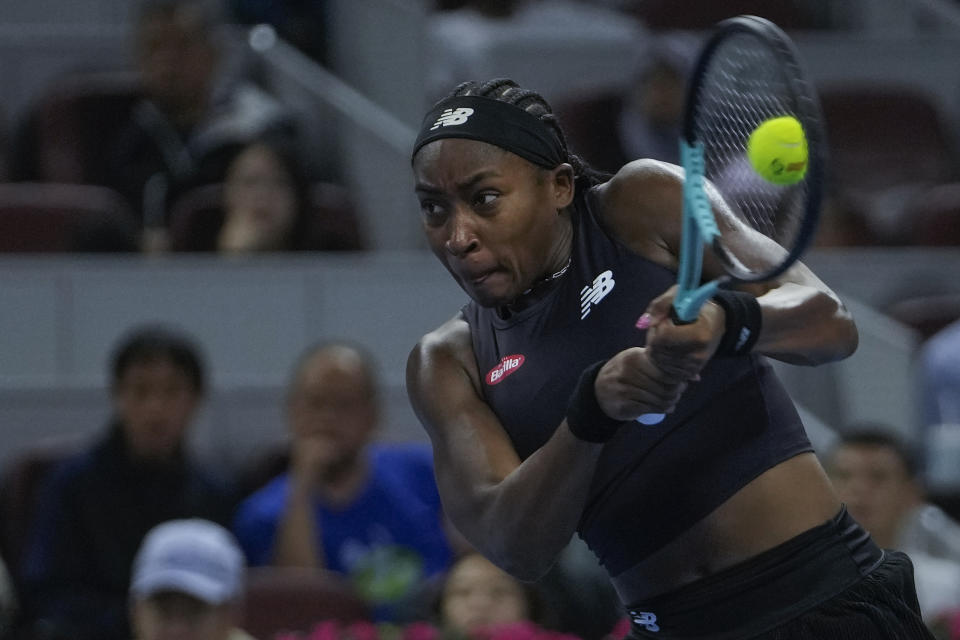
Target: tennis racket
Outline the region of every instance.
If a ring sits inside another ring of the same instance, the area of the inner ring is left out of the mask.
[[[744,15],[720,22],[699,53],[688,87],[681,141],[681,163],[685,171],[682,231],[676,295],[671,315],[677,324],[694,322],[703,304],[720,288],[740,282],[762,282],[782,274],[803,254],[815,232],[823,192],[825,144],[819,101],[792,41],[781,29],[766,19]],[[780,184],[761,177],[747,156],[747,145],[752,133],[763,123],[787,115],[800,123],[807,142],[807,167],[799,180],[790,184]],[[707,196],[708,183],[718,191],[734,215],[748,226],[779,244],[785,250],[779,264],[758,264],[725,244]],[[703,252],[707,246],[717,257],[727,273],[707,283],[701,282]],[[643,424],[658,424],[665,415],[651,412],[636,419]]]

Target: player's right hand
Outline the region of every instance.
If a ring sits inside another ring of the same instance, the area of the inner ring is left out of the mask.
[[[667,375],[694,381],[715,352],[723,336],[725,325],[723,309],[710,300],[700,308],[697,318],[694,322],[677,325],[669,316],[677,290],[675,284],[666,292],[652,301],[648,307],[645,315],[650,318],[645,345],[649,350],[649,355]]]
[[[641,415],[649,413],[671,413],[687,386],[687,379],[666,372],[653,361],[647,348],[632,347],[618,353],[603,366],[597,376],[595,384],[595,394],[601,409],[610,417],[617,420],[633,420]]]

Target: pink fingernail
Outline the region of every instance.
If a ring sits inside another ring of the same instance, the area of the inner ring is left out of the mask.
[[[650,326],[651,322],[651,317],[649,313],[645,313],[636,321],[635,328],[642,330],[646,329]]]

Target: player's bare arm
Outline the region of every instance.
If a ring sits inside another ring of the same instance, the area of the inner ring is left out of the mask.
[[[433,444],[436,476],[444,508],[459,531],[488,558],[518,578],[531,580],[541,577],[570,540],[586,502],[590,481],[602,446],[577,439],[563,423],[545,445],[521,462],[498,420],[478,393],[479,383],[466,322],[458,316],[420,340],[411,353],[407,364],[407,386],[413,408],[425,427]]]
[[[764,283],[740,285],[736,288],[755,294],[761,307],[763,328],[754,351],[791,363],[813,365],[841,359],[851,354],[857,347],[857,330],[852,317],[837,295],[803,263],[797,262],[780,276]],[[681,232],[682,188],[683,172],[681,167],[653,160],[641,160],[626,165],[600,194],[604,219],[610,227],[628,246],[649,259],[668,268],[677,269]],[[654,354],[662,366],[690,370],[687,354],[695,354],[694,361],[703,360],[704,352],[716,346],[724,326],[721,309],[715,304],[703,305],[698,322],[681,327],[665,322],[674,295],[672,289],[650,304],[655,344],[671,344],[669,352]],[[724,242],[737,256],[747,256],[759,266],[780,263],[784,250],[772,240],[743,223],[730,211],[717,189],[710,189],[709,194]],[[707,281],[723,274],[724,270],[713,252],[705,251],[702,280]]]

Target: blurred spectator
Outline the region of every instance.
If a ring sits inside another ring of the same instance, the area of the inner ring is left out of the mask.
[[[550,570],[538,583],[540,593],[552,617],[549,621],[557,628],[586,640],[598,640],[609,634],[610,630],[624,614],[622,605],[609,579],[609,575],[599,563],[596,556],[579,536],[575,535]]]
[[[477,68],[485,60],[481,47],[485,33],[510,27],[517,23],[519,13],[528,0],[466,0],[454,6],[439,6],[440,11],[430,16],[427,26],[427,36],[425,40],[426,58],[429,63],[426,69],[426,88],[428,101],[439,99],[449,87],[479,75]]]
[[[449,570],[444,580],[437,608],[438,623],[442,629],[456,636],[469,637],[478,631],[526,621],[537,623],[543,622],[543,602],[534,585],[518,581],[478,553],[467,553],[459,558]]]
[[[12,581],[5,564],[0,557],[0,638],[6,638],[8,633],[11,631],[17,608],[17,602]]]
[[[428,15],[423,43],[425,59],[425,87],[427,100],[438,100],[459,82],[480,78],[537,76],[537,90],[544,94],[570,95],[585,87],[594,88],[624,75],[621,69],[634,63],[635,54],[644,32],[640,24],[622,12],[604,9],[580,0],[468,0],[454,3]],[[609,62],[620,66],[612,69]]]
[[[269,131],[293,135],[292,115],[275,99],[262,90],[225,72],[222,63],[223,51],[218,46],[213,18],[202,0],[144,0],[135,29],[137,61],[145,95],[133,108],[128,121],[117,123],[116,133],[106,141],[109,151],[106,182],[125,196],[142,214],[148,244],[162,244],[162,235],[151,233],[164,228],[168,206],[178,194],[193,186],[221,181],[224,174],[225,154],[231,145],[244,142]]]
[[[919,386],[923,426],[922,435],[927,458],[927,470],[930,480],[942,491],[960,494],[960,319],[935,332],[921,347],[918,359]]]
[[[305,239],[308,216],[308,184],[293,154],[279,146],[262,141],[245,147],[236,154],[228,165],[223,186],[224,216],[223,223],[217,235],[217,250],[226,253],[240,253],[289,250]]]
[[[631,82],[621,91],[580,98],[558,105],[558,110],[572,150],[597,169],[613,173],[625,163],[638,158],[652,158],[678,164],[681,127],[688,79],[698,49],[696,40],[686,35],[672,34],[651,34],[643,49],[644,53],[637,72]]]
[[[769,2],[765,0],[726,0],[720,3],[713,0],[690,0],[680,3],[669,0],[612,0],[614,4],[643,22],[655,31],[698,31],[709,30],[719,21],[741,14],[758,15],[771,21],[786,30],[817,28],[821,23],[821,14],[826,13],[824,4],[832,7],[833,3],[814,3],[810,0],[781,0],[777,2]],[[808,3],[822,6],[818,11],[807,10]],[[604,0],[603,4],[611,4],[611,0]]]
[[[839,495],[853,517],[867,530],[880,547],[905,551],[914,563],[917,592],[924,618],[929,622],[947,611],[960,607],[960,526],[937,507],[925,501],[915,455],[888,427],[873,425],[855,425],[844,432],[827,458],[826,467]]]
[[[250,636],[237,628],[242,616],[245,568],[243,555],[232,534],[217,524],[200,518],[165,522],[152,529],[145,538],[134,561],[130,591],[130,614],[135,640],[254,640]]]
[[[187,435],[204,393],[204,370],[198,351],[188,338],[170,329],[148,327],[135,330],[121,341],[111,360],[112,421],[108,430],[95,445],[54,468],[41,491],[34,527],[23,564],[24,605],[28,619],[40,637],[80,640],[128,640],[127,599],[131,563],[144,535],[157,524],[170,519],[197,516],[225,523],[235,502],[225,488],[191,461],[186,450]]]
[[[652,37],[645,60],[633,86],[625,94],[621,110],[616,124],[622,153],[622,163],[638,158],[652,158],[679,164],[679,142],[688,80],[698,49],[697,42],[678,35],[658,35]]]
[[[575,640],[580,637],[558,625],[556,613],[545,598],[540,584],[525,583],[517,580],[499,568],[479,553],[467,552],[460,556],[443,578],[433,603],[433,618],[437,631],[434,637],[450,639],[465,638],[476,640],[501,640],[526,638],[532,640]]]
[[[233,527],[251,565],[273,565],[324,568],[348,575],[371,606],[377,620],[401,620],[426,579],[448,569],[452,553],[433,473],[430,449],[426,444],[377,444],[373,443],[379,418],[378,383],[371,358],[357,346],[330,342],[308,350],[296,365],[286,401],[291,439],[289,468],[241,504]]]
[[[359,219],[345,187],[329,182],[309,182],[293,146],[281,139],[264,137],[236,148],[227,167],[223,185],[209,185],[191,191],[173,206],[169,229],[172,249],[176,251],[215,251],[238,254],[298,250],[331,251],[364,249],[365,242]]]
[[[441,630],[445,637],[462,638],[469,632],[476,639],[479,627],[493,627],[521,622],[529,623],[546,630],[553,630],[585,640],[607,640],[612,630],[626,615],[605,571],[584,542],[576,535],[546,575],[534,583],[520,582],[494,565],[487,559],[465,543],[449,571],[438,580],[433,580],[424,590],[423,606],[428,610],[420,617],[427,618]],[[496,629],[489,628],[498,637]]]
[[[816,234],[813,241],[816,247],[830,248],[858,246],[869,246],[879,244],[880,240],[870,223],[868,211],[869,205],[849,194],[829,187],[823,198]]]

